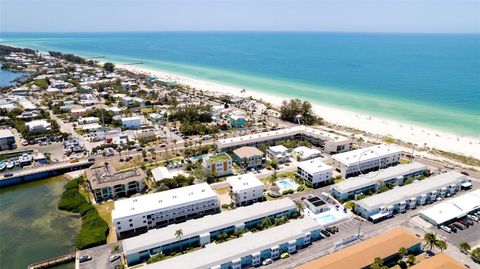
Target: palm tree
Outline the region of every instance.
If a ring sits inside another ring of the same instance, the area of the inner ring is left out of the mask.
[[[416,258],[413,254],[409,254],[407,257],[407,261],[410,265],[414,265],[416,262]]]
[[[459,247],[462,252],[466,253],[470,252],[471,248],[471,247],[468,243],[464,242],[463,242],[459,244]]]
[[[262,221],[261,223],[261,227],[266,228],[272,225],[271,219],[269,217],[265,217]]]
[[[408,251],[405,247],[401,247],[398,252],[402,259],[406,257],[408,255]]]
[[[298,213],[301,213],[299,214],[303,213],[304,207],[304,205],[302,201],[299,200],[295,202],[296,208]]]
[[[440,249],[441,252],[443,252],[443,250],[447,249],[448,245],[446,241],[442,240],[438,240],[435,242],[435,246]]]
[[[433,248],[436,244],[437,240],[438,242],[436,235],[434,233],[430,232],[429,233],[425,233],[423,240],[424,244],[424,247],[428,247],[430,252],[431,252]]]
[[[181,229],[179,229],[175,231],[175,236],[178,240],[182,239],[180,238],[183,237],[183,230]]]

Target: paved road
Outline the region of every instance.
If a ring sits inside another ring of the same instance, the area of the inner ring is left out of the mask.
[[[115,261],[110,263],[109,258],[112,254],[112,250],[115,245],[118,245],[120,249],[119,253],[122,253],[121,244],[115,243],[110,244],[79,251],[78,258],[84,255],[88,255],[92,257],[92,260],[80,263],[79,263],[77,259],[76,265],[76,269],[91,269],[95,268],[96,269],[113,269],[120,264],[120,258]]]

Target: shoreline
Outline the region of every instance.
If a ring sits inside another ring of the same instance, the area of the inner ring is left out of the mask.
[[[335,124],[360,130],[365,132],[389,137],[412,143],[417,145],[417,149],[425,146],[445,151],[453,152],[480,159],[480,138],[470,136],[460,135],[425,127],[399,121],[342,109],[312,102],[312,107],[315,113],[326,121]],[[176,74],[166,71],[161,71],[149,68],[119,64],[115,63],[118,68],[124,69],[134,72],[150,74],[162,80],[171,80],[186,86],[216,94],[223,94],[241,97],[249,97],[268,102],[275,106],[280,106],[282,101],[288,99],[287,97],[274,96],[270,94],[248,89],[242,94],[242,88],[220,84],[220,83],[189,77],[181,74]]]

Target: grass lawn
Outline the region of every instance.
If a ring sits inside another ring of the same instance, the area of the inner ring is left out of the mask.
[[[115,226],[113,224],[111,220],[111,213],[114,208],[114,201],[110,201],[100,204],[96,204],[95,207],[96,208],[98,213],[102,219],[106,222],[110,228],[108,237],[107,238],[107,243],[111,243],[116,242],[115,230]]]
[[[143,108],[142,108],[139,110],[143,113],[151,113],[153,112],[153,108],[151,107],[145,107]]]

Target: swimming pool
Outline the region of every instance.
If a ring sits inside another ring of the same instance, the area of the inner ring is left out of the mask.
[[[335,216],[329,213],[328,214],[324,214],[316,218],[319,223],[323,225],[325,225],[334,222],[336,220]]]
[[[284,178],[276,181],[275,180],[276,185],[280,188],[280,192],[286,191],[287,190],[291,190],[296,191],[299,185],[289,178]]]

